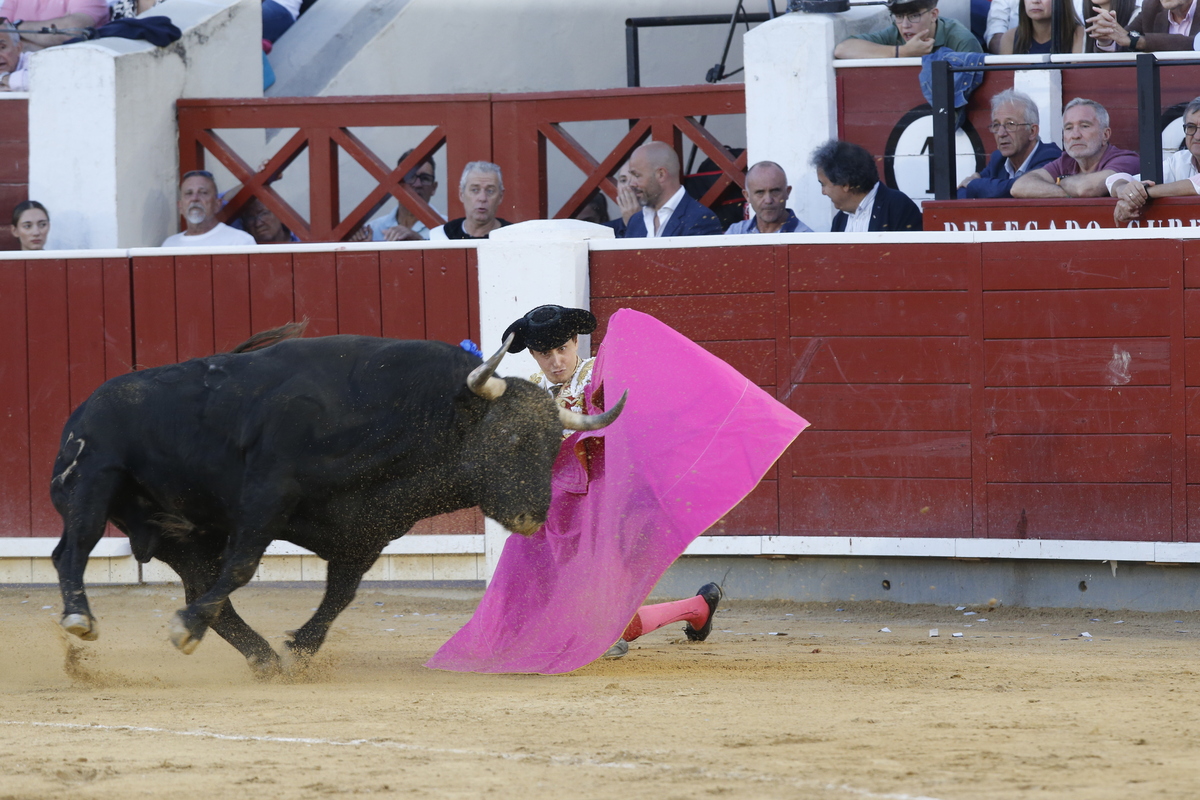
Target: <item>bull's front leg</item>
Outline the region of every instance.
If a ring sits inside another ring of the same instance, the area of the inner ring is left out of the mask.
[[[361,559],[341,559],[328,561],[326,591],[321,603],[312,617],[300,628],[294,632],[291,640],[286,643],[288,648],[298,656],[306,658],[314,655],[323,643],[334,620],[353,601],[363,575],[372,566],[380,554],[377,550],[374,555]]]
[[[266,476],[264,481],[244,490],[240,518],[226,544],[221,568],[215,580],[204,593],[175,614],[168,626],[170,640],[183,654],[191,654],[222,611],[231,593],[251,580],[267,547],[282,527],[282,522],[294,507],[296,491],[288,493],[269,491],[274,487],[288,485],[282,480],[272,481]]]

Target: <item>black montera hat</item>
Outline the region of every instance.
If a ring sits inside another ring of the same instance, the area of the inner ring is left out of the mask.
[[[886,0],[886,6],[891,13],[917,13],[937,6],[937,0]]]
[[[597,326],[597,320],[591,312],[584,309],[568,308],[556,305],[543,305],[534,309],[508,327],[503,334],[503,339],[507,339],[510,333],[515,333],[514,342],[508,352],[515,353],[527,348],[539,351],[548,351],[563,345],[574,336],[593,333]]]

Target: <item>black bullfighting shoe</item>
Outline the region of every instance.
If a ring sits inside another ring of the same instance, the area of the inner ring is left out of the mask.
[[[718,604],[723,595],[721,588],[715,583],[708,583],[701,587],[696,596],[704,597],[709,609],[708,619],[702,627],[697,630],[688,622],[683,630],[690,641],[705,641],[711,632],[713,621]]]

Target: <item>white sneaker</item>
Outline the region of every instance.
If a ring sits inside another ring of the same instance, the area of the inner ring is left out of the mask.
[[[616,643],[609,648],[603,655],[602,658],[609,659],[616,659],[624,657],[629,651],[629,643],[623,639],[619,639]]]

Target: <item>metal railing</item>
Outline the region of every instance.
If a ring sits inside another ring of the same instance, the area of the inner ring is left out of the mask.
[[[954,66],[945,61],[935,61],[932,65],[933,129],[933,184],[935,200],[948,200],[956,197],[957,178],[954,145],[956,125],[953,78],[954,73],[972,72],[1093,69],[1137,68],[1138,137],[1142,179],[1162,182],[1161,107],[1161,87],[1159,71],[1162,64],[1153,53],[1139,53],[1135,62],[1105,63],[1047,63],[1014,65]],[[1166,61],[1169,66],[1200,66],[1200,59]]]

